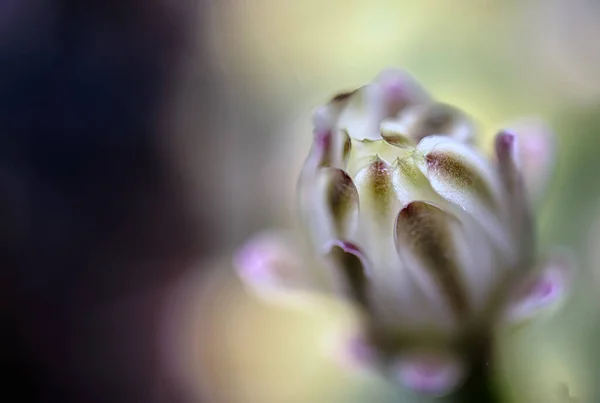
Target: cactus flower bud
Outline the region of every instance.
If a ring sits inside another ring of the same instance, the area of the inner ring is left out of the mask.
[[[534,313],[561,300],[569,282],[570,262],[555,256],[545,263],[539,258],[528,187],[531,177],[544,178],[552,153],[546,153],[541,129],[532,135],[528,131],[502,130],[495,136],[495,155],[486,155],[471,143],[475,131],[469,118],[456,108],[431,99],[424,90],[402,72],[388,71],[358,90],[337,96],[314,113],[314,141],[300,177],[298,192],[301,217],[309,240],[305,255],[307,264],[318,267],[332,290],[354,304],[362,313],[365,341],[374,352],[373,366],[404,386],[420,393],[445,394],[459,386],[475,358],[481,355],[476,346],[485,345],[497,326],[528,318]],[[285,265],[264,258],[272,271],[286,277]],[[258,283],[265,277],[259,273],[254,278]]]

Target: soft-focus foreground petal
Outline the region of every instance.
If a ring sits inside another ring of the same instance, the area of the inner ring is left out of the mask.
[[[510,300],[508,302],[505,314],[505,318],[509,324],[517,324],[529,320],[543,312],[548,312],[552,310],[565,300],[571,287],[575,268],[575,263],[571,254],[565,251],[556,252],[556,253],[550,257],[536,273],[521,284],[513,293]]]
[[[340,367],[346,371],[353,372],[373,371],[376,367],[378,358],[377,352],[359,329],[354,328],[352,329],[343,329],[344,331],[333,332],[324,338],[324,348],[327,355]]]
[[[289,302],[302,299],[313,292],[318,291],[318,283],[310,260],[304,257],[298,245],[297,239],[289,233],[273,231],[257,234],[238,250],[234,258],[234,266],[240,278],[251,292],[258,296],[271,302]]]
[[[461,360],[457,357],[447,352],[437,351],[429,351],[425,352],[418,352],[402,356],[392,365],[392,374],[401,385],[417,393],[435,396],[441,396],[449,394],[458,388],[462,382],[465,376],[465,369]]]
[[[160,332],[161,368],[185,402],[276,403],[332,402],[346,401],[347,395],[361,393],[361,386],[348,382],[348,372],[338,367],[331,359],[331,350],[324,350],[326,340],[334,342],[332,335],[338,336],[337,345],[360,327],[355,312],[336,298],[320,294],[300,305],[274,305],[264,303],[240,287],[240,282],[234,277],[230,259],[199,260],[168,288],[160,315]]]
[[[556,156],[556,139],[555,135],[552,131],[541,119],[533,118],[527,118],[509,124],[507,128],[519,137],[518,148],[518,156],[520,168],[523,175],[526,189],[531,201],[536,201],[543,195],[547,188],[549,180],[553,174]]]

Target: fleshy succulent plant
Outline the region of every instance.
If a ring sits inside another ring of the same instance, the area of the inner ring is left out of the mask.
[[[402,71],[391,70],[381,73],[373,82],[354,91],[338,95],[314,113],[314,140],[298,181],[299,213],[303,230],[298,234],[267,233],[257,236],[240,249],[235,261],[240,277],[260,295],[279,301],[314,291],[328,291],[345,298],[359,310],[363,328],[348,348],[349,354],[359,355],[363,362],[407,388],[422,394],[444,395],[457,389],[470,374],[489,358],[490,347],[498,328],[517,323],[562,300],[571,277],[571,262],[564,254],[554,253],[544,259],[539,256],[532,200],[539,197],[553,164],[554,140],[549,130],[532,119],[498,131],[491,156],[475,145],[475,126],[469,117],[453,106],[438,102]]]

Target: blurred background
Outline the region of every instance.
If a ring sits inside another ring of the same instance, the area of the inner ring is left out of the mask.
[[[600,158],[600,2],[593,0],[414,1],[394,0],[289,0],[120,0],[1,0],[0,5],[0,127],[2,362],[8,366],[7,393],[14,392],[20,401],[269,403],[320,402],[397,402],[406,397],[373,375],[342,372],[327,354],[327,341],[344,334],[355,324],[351,310],[325,298],[317,306],[288,309],[266,305],[245,292],[231,271],[231,253],[251,234],[267,227],[287,227],[294,221],[294,186],[311,139],[310,111],[336,92],[366,84],[381,70],[393,66],[406,69],[441,101],[455,104],[476,118],[484,145],[501,125],[523,116],[541,117],[555,130],[559,140],[557,169],[547,200],[538,208],[543,245],[561,244],[575,249],[581,270],[573,298],[553,319],[508,334],[501,340],[499,380],[507,402],[600,402],[600,354],[596,348],[600,335]]]

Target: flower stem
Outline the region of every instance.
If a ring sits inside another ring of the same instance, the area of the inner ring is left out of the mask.
[[[501,400],[493,372],[495,371],[492,364],[493,360],[491,343],[486,343],[485,347],[481,348],[470,370],[470,377],[462,388],[458,391],[453,400],[455,403],[499,403]]]
[[[489,368],[474,368],[471,378],[467,382],[462,389],[458,392],[454,401],[458,403],[500,403],[500,398],[496,386],[493,381]]]

